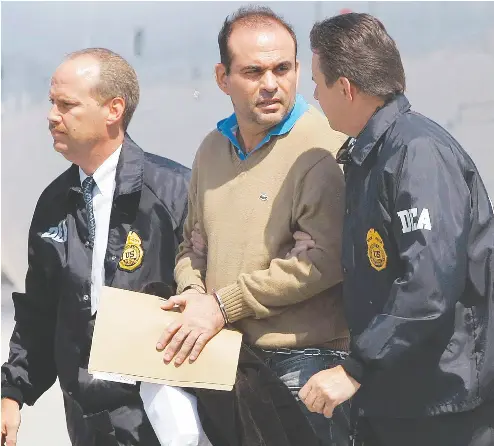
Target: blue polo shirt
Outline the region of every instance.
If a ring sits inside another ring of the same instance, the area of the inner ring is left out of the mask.
[[[295,103],[292,109],[282,121],[268,131],[267,135],[264,138],[252,151],[246,154],[241,147],[236,136],[236,133],[238,129],[238,123],[235,113],[229,117],[218,122],[217,125],[217,130],[223,135],[229,139],[236,150],[238,157],[242,160],[246,159],[251,154],[270,141],[271,137],[285,134],[290,131],[298,120],[309,108],[308,104],[300,94],[297,94]]]

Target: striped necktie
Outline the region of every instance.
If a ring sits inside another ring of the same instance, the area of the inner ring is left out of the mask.
[[[95,233],[95,219],[93,209],[93,202],[92,191],[94,187],[95,182],[92,176],[88,176],[82,183],[82,189],[84,201],[85,201],[88,218],[88,223],[89,239],[92,247],[94,245]]]

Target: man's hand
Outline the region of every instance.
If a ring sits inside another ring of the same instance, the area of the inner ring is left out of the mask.
[[[17,433],[20,425],[21,419],[19,404],[14,400],[7,398],[2,398],[1,403],[1,430],[2,436],[1,445],[12,446],[17,445]]]
[[[184,309],[177,321],[170,324],[159,339],[156,347],[159,352],[165,349],[164,361],[167,363],[171,361],[176,354],[175,365],[181,365],[190,352],[189,362],[194,362],[208,341],[212,338],[226,325],[218,304],[214,296],[207,294],[199,293],[194,290],[190,289],[180,295],[170,297],[161,308],[165,310],[172,310],[175,304]]]
[[[290,252],[286,256],[286,260],[292,257],[296,257],[302,252],[315,247],[315,242],[309,234],[300,231],[296,231],[293,235],[295,241],[295,245]]]
[[[203,258],[207,256],[207,246],[202,236],[199,224],[195,222],[194,228],[191,235],[191,240],[194,253]]]
[[[357,392],[360,387],[359,383],[349,375],[348,375],[341,365],[336,367],[319,372],[311,377],[299,392],[299,397],[311,412],[316,412],[322,414],[327,418],[331,418],[335,407],[351,398]]]

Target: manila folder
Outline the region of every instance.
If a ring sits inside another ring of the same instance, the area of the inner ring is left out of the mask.
[[[187,358],[181,366],[175,366],[173,360],[168,365],[163,362],[164,352],[156,351],[156,344],[167,325],[180,316],[179,312],[162,310],[163,299],[157,296],[134,292],[105,286],[102,289],[96,318],[88,369],[90,373],[103,373],[118,374],[134,380],[174,386],[201,388],[220,390],[232,390],[235,381],[242,336],[239,332],[228,329],[221,330],[205,347],[195,362],[189,363]]]

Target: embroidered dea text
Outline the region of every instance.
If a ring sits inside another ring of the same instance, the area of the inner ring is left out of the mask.
[[[67,241],[67,229],[66,220],[62,220],[57,226],[49,228],[48,231],[44,232],[41,236],[43,238],[50,238],[57,242],[63,243]]]
[[[397,214],[400,218],[402,225],[402,232],[405,233],[411,232],[417,230],[430,230],[432,229],[429,211],[426,207],[423,209],[417,222],[418,211],[416,207],[411,209],[397,212]]]

